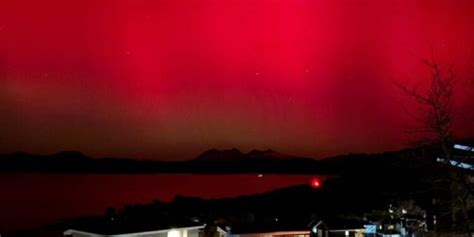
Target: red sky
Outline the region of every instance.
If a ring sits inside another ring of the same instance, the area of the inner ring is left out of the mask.
[[[61,150],[79,150],[94,156],[121,156],[164,159],[188,159],[209,148],[272,149],[291,154],[318,157],[350,152],[375,152],[403,147],[410,139],[404,130],[408,125],[403,105],[413,108],[398,92],[393,82],[411,79],[422,81],[429,75],[420,62],[420,58],[429,57],[432,47],[440,62],[454,64],[460,77],[465,76],[465,68],[474,46],[474,2],[469,0],[206,0],[5,0],[0,2],[0,152],[24,151],[38,153],[51,153]],[[463,127],[456,132],[468,136],[472,128]],[[465,106],[466,96],[457,101],[456,107]]]

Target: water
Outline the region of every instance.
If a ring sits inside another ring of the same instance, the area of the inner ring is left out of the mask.
[[[118,174],[0,174],[0,230],[24,228],[32,228],[70,218],[82,216],[102,214],[107,207],[120,207],[126,204],[147,203],[157,200],[170,201],[177,195],[192,196],[207,198],[233,197],[241,195],[260,193],[295,185],[307,184],[316,176],[310,175],[261,175],[256,174],[208,175],[176,174],[140,174],[136,175]]]

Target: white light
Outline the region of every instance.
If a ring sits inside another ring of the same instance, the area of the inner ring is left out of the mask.
[[[349,231],[345,231],[345,236],[349,236]]]
[[[463,162],[460,162],[451,160],[451,161],[448,162],[453,166],[461,168],[470,170],[474,170],[474,166],[471,165]],[[446,160],[441,158],[437,158],[437,162],[441,163],[445,163],[448,161]]]
[[[474,148],[473,148],[469,146],[457,144],[455,144],[454,147],[456,149],[468,151],[474,151]]]
[[[313,233],[317,233],[318,231],[317,227],[315,226],[313,226],[312,231]]]
[[[180,232],[177,230],[172,230],[168,232],[167,237],[180,237]]]
[[[407,210],[403,209],[402,208],[402,213],[405,214],[407,214]]]
[[[394,211],[391,209],[389,209],[389,213],[393,213]]]

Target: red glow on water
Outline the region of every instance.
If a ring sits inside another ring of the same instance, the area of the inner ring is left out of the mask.
[[[101,215],[107,207],[120,208],[127,204],[150,203],[156,200],[169,202],[173,200],[176,195],[198,197],[206,199],[227,198],[269,192],[273,190],[304,184],[314,177],[309,175],[280,175],[266,174],[261,178],[256,178],[254,174],[218,175],[164,174],[128,175],[106,175],[96,174],[78,175],[74,174],[64,175],[10,174],[0,174],[0,187],[2,191],[0,198],[0,234],[3,230],[21,228],[32,228],[40,225],[54,223],[64,219],[93,215]],[[25,213],[35,213],[35,215],[25,215]],[[326,177],[319,177],[323,181]]]

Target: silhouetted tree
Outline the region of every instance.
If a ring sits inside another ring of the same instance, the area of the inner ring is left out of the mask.
[[[460,229],[468,233],[472,232],[470,227],[469,208],[469,200],[472,200],[472,190],[469,184],[469,176],[465,171],[454,166],[451,164],[459,162],[454,158],[453,147],[454,143],[453,124],[453,97],[455,90],[455,85],[458,79],[453,66],[444,68],[432,57],[428,60],[423,60],[423,64],[429,69],[431,75],[428,83],[428,87],[425,91],[419,87],[408,83],[398,85],[404,93],[415,100],[420,110],[413,116],[422,126],[417,130],[429,135],[428,138],[430,143],[439,145],[441,151],[442,161],[445,165],[449,173],[450,205],[450,211],[453,229]]]

